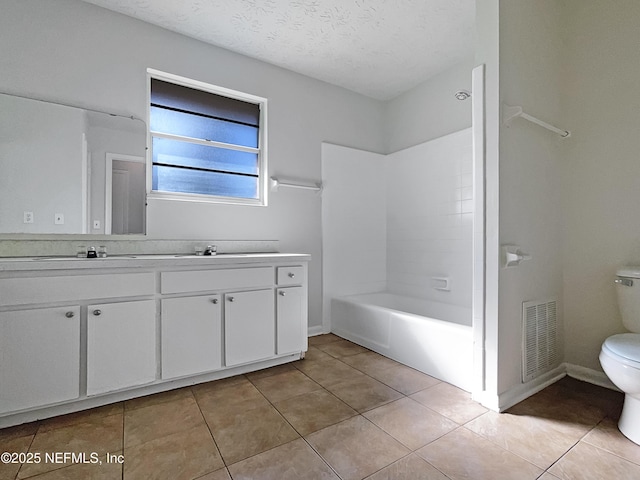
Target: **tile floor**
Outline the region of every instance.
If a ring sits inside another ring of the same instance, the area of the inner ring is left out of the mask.
[[[0,431],[0,452],[67,452],[96,454],[103,464],[79,463],[0,464],[0,479],[195,479],[206,480],[275,479],[279,480],[326,479],[416,480],[457,479],[581,479],[640,479],[640,448],[621,435],[615,427],[622,403],[621,394],[566,378],[499,415],[471,401],[467,393],[330,334],[311,338],[306,360],[267,370],[97,408]],[[124,463],[106,463],[106,452],[124,457]]]

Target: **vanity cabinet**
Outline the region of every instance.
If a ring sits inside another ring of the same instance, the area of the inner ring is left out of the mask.
[[[189,297],[161,299],[161,370],[163,379],[168,379],[222,369],[222,303],[220,295],[214,294]]]
[[[0,259],[0,428],[52,416],[278,365],[302,358],[307,348],[307,255],[256,254],[231,256],[182,258],[166,256],[143,258],[52,261],[23,259],[24,263]]]
[[[75,399],[79,397],[80,363],[80,305],[0,312],[0,355],[2,359],[0,371],[0,413],[2,413]]]
[[[156,315],[155,302],[151,300],[87,305],[87,396],[100,394],[153,382],[156,378]]]
[[[272,357],[276,354],[275,337],[275,317],[273,288],[253,291],[233,292],[225,294],[225,366],[234,366]]]
[[[287,287],[277,289],[277,353],[279,355],[290,353],[297,351],[300,347],[301,340],[306,335],[306,331],[303,331],[303,326],[299,320],[306,306],[304,303],[304,290],[301,285],[296,287]]]

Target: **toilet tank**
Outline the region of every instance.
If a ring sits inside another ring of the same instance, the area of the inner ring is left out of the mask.
[[[623,324],[630,332],[640,333],[640,266],[625,266],[618,270],[615,281],[619,307],[622,316]]]

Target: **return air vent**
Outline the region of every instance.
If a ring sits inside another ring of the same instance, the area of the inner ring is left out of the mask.
[[[558,363],[557,312],[557,302],[554,298],[543,302],[537,301],[523,302],[523,362],[522,381],[526,382],[555,367]]]

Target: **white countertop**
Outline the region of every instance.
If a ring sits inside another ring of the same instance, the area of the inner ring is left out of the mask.
[[[281,262],[294,261],[310,261],[310,254],[286,253],[230,253],[207,256],[203,255],[199,256],[186,254],[138,254],[109,256],[105,258],[92,258],[58,257],[49,256],[45,257],[0,257],[0,271],[68,270],[81,269],[130,268],[188,266],[238,264]]]

